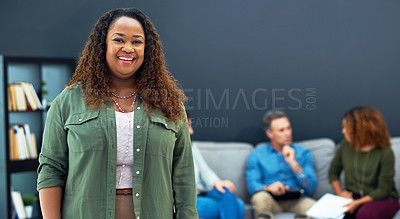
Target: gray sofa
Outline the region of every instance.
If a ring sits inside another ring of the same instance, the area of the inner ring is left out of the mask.
[[[254,145],[248,143],[238,142],[223,142],[201,141],[194,141],[199,148],[204,158],[211,168],[223,179],[229,179],[234,182],[237,188],[237,196],[241,198],[246,204],[245,215],[245,219],[253,219],[253,213],[250,202],[250,197],[247,191],[245,173],[247,157],[253,149]],[[329,183],[327,174],[330,163],[335,153],[336,145],[333,140],[326,138],[321,138],[319,139],[313,139],[295,142],[301,144],[310,150],[314,158],[316,168],[316,172],[318,180],[318,188],[312,197],[317,200],[326,193],[334,193]],[[394,137],[392,140],[392,147],[394,151],[396,159],[396,170],[395,181],[398,191],[400,191],[400,137]],[[281,213],[276,215],[276,219],[294,218],[294,215],[289,213]],[[394,218],[400,219],[400,210]]]

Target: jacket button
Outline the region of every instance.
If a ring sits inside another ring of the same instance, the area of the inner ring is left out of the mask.
[[[135,194],[137,198],[139,195],[139,193],[138,193]]]
[[[81,122],[83,120],[81,118],[77,121]]]
[[[139,125],[137,125],[138,130],[140,128],[142,127]]]
[[[140,174],[140,171],[136,171],[136,174]]]

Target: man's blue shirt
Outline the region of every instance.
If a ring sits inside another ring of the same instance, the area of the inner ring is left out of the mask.
[[[317,187],[317,180],[313,158],[309,150],[302,146],[297,144],[293,144],[289,145],[295,150],[295,158],[302,169],[303,169],[301,173],[295,174],[289,164],[285,160],[282,154],[281,154],[269,144],[265,144],[254,149],[248,157],[246,174],[248,190],[249,194],[252,195],[257,192],[263,190],[264,186],[269,185],[278,181],[288,186],[292,190],[304,189],[306,195],[309,196],[314,193]]]

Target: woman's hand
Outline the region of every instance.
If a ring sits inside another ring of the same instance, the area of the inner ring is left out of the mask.
[[[350,213],[352,214],[363,204],[359,201],[361,200],[356,200],[354,201],[353,201],[346,205],[345,206],[349,208],[344,212],[346,213]]]
[[[345,213],[350,213],[352,214],[362,205],[373,201],[373,199],[368,195],[365,196],[359,199],[355,200],[350,203],[344,206],[348,207],[348,208]]]
[[[225,192],[224,188],[230,189],[228,190],[232,193],[235,193],[236,191],[235,185],[229,180],[218,180],[214,182],[214,185],[216,189],[222,193],[226,193]]]
[[[344,190],[342,191],[338,194],[337,195],[341,197],[348,198],[352,199],[352,194],[353,196],[352,192],[346,191],[348,190]]]

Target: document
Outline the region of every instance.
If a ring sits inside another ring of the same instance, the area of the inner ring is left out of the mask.
[[[343,218],[344,214],[344,213],[347,209],[347,207],[343,207],[347,204],[353,201],[353,199],[345,198],[331,194],[327,193],[318,200],[306,213],[307,215],[311,217],[320,219]]]

